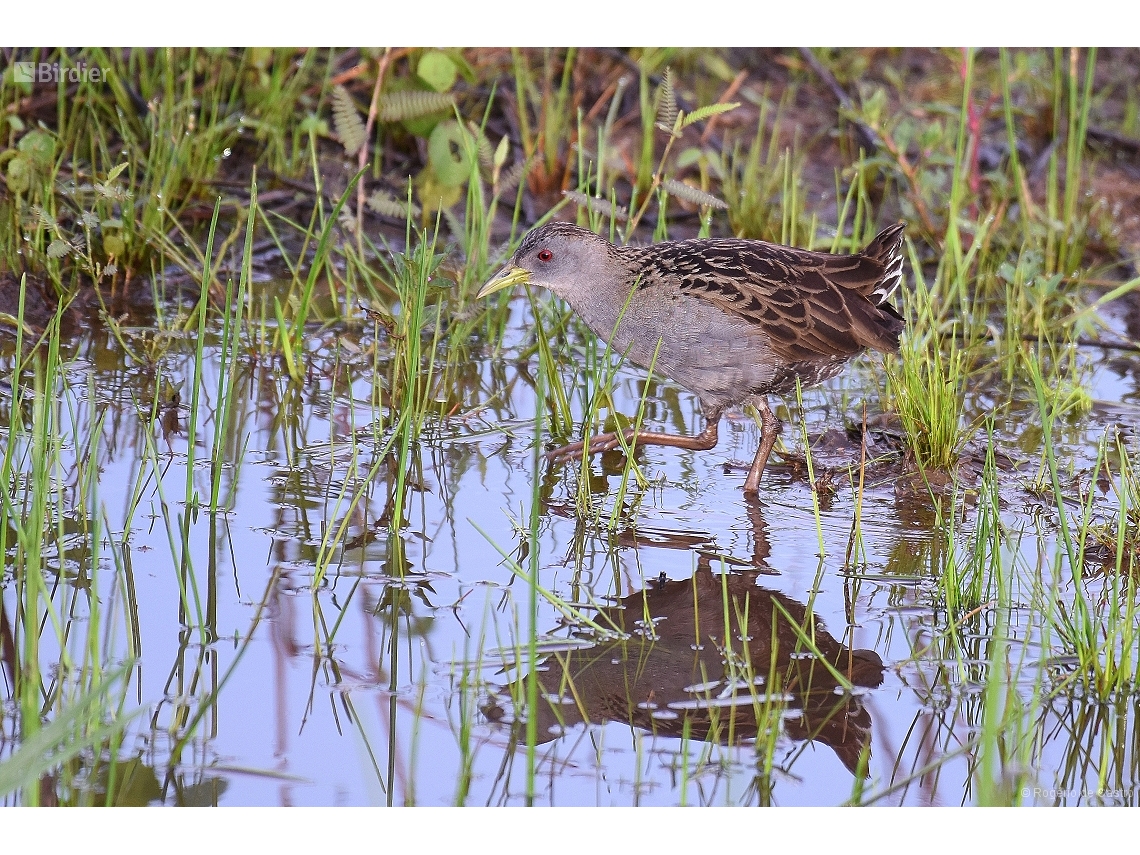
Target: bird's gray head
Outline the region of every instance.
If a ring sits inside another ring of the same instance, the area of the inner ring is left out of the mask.
[[[506,266],[479,291],[479,297],[519,284],[532,284],[545,288],[574,304],[576,298],[598,283],[614,265],[616,248],[604,239],[587,230],[567,223],[552,222],[528,233]]]

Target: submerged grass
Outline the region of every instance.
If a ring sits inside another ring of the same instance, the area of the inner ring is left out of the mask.
[[[108,574],[102,552],[105,539],[104,510],[99,495],[100,436],[105,425],[102,417],[75,407],[75,394],[61,371],[59,311],[45,330],[44,347],[24,352],[20,325],[11,380],[13,395],[0,474],[6,485],[0,504],[0,551],[11,569],[15,608],[10,635],[4,634],[4,659],[16,681],[8,687],[18,708],[19,748],[0,762],[0,797],[16,793],[22,804],[37,805],[43,799],[71,804],[115,803],[121,733],[138,711],[125,712],[127,677],[139,650],[118,650],[120,636],[131,637],[130,622],[137,611],[132,592],[121,587],[123,578],[117,566]],[[76,478],[77,507],[69,507],[64,485],[69,479],[63,451],[66,436],[81,442],[89,464]],[[98,772],[107,783],[101,794],[77,783]],[[65,520],[78,513],[78,542],[65,526]],[[60,592],[58,577],[72,579]]]

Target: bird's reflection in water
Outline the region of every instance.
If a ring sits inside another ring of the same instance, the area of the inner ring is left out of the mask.
[[[725,743],[764,737],[770,722],[779,722],[785,734],[795,740],[811,739],[831,747],[847,769],[855,773],[861,753],[870,747],[871,719],[858,694],[840,687],[876,687],[882,682],[883,662],[873,650],[850,650],[828,633],[818,619],[808,617],[806,606],[783,594],[757,586],[761,571],[723,565],[703,553],[690,580],[652,580],[644,589],[598,610],[595,623],[621,634],[620,638],[579,647],[572,645],[543,659],[539,670],[538,741],[548,742],[578,723],[624,722],[651,733]],[[510,689],[515,698],[525,697],[525,676]],[[762,520],[756,534],[765,533]],[[756,552],[767,553],[766,544]]]

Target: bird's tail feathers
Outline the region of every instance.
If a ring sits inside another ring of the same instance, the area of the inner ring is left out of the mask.
[[[882,230],[865,248],[862,255],[879,260],[884,266],[884,272],[878,284],[872,291],[870,297],[878,305],[882,305],[889,299],[900,284],[903,260],[902,248],[906,222],[899,222]]]

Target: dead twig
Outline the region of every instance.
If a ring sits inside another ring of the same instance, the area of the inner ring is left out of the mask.
[[[369,156],[371,135],[379,110],[379,102],[387,69],[392,57],[392,47],[386,47],[380,60],[365,126],[365,141],[358,153],[358,171],[363,171],[367,165]],[[363,222],[363,213],[366,195],[365,182],[362,178],[357,184],[357,235],[362,234]]]

